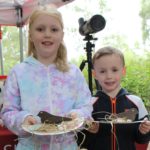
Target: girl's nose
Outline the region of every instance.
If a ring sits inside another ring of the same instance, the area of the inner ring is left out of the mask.
[[[45,30],[45,37],[50,37],[51,35],[51,31],[49,30]]]

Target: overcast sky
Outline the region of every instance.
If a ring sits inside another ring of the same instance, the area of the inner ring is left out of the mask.
[[[103,15],[106,20],[106,27],[101,31],[95,34],[98,38],[99,40],[102,38],[111,34],[119,34],[124,35],[127,37],[128,41],[128,45],[132,47],[133,46],[135,41],[141,41],[141,19],[139,16],[140,4],[140,0],[109,0],[107,4],[109,5],[107,7],[111,9],[108,13],[104,14]],[[87,11],[91,13],[91,17],[95,14],[99,14],[100,11],[98,5],[98,1],[100,0],[90,0],[92,1],[86,0],[75,0],[75,1],[69,4],[67,4],[67,10],[64,6],[60,8],[61,13],[62,12],[64,20],[65,26],[65,27],[69,28],[74,27],[78,30],[79,27],[78,20],[81,17],[83,17],[82,14],[73,12],[71,8],[75,6],[82,7],[80,8],[85,8],[85,11]],[[68,50],[69,57],[70,59],[79,56],[81,52],[83,55],[83,50],[80,50],[76,48],[79,46],[77,46],[79,42],[86,43],[82,40],[83,38],[83,36],[82,36],[77,32],[75,37],[72,37],[72,35],[66,34],[65,37],[65,41],[69,51]],[[95,49],[100,46],[99,41],[95,41]]]

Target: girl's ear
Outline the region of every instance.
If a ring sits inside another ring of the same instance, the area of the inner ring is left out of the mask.
[[[32,38],[30,33],[29,35],[29,38],[32,43]]]
[[[64,43],[64,31],[62,34],[62,38],[61,42]]]
[[[126,67],[123,67],[122,73],[124,77],[126,74]]]

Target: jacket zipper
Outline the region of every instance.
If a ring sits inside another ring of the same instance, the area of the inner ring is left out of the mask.
[[[116,150],[116,140],[115,136],[116,132],[116,129],[115,125],[112,125],[112,131],[114,134],[113,133],[111,137],[112,143],[112,150]],[[111,101],[112,111],[113,114],[116,114],[116,98],[110,98]]]

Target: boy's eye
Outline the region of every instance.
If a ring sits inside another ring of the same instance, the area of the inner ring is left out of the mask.
[[[119,70],[116,68],[115,68],[111,71],[116,72]]]
[[[100,73],[105,73],[105,71],[103,70],[101,70]]]

